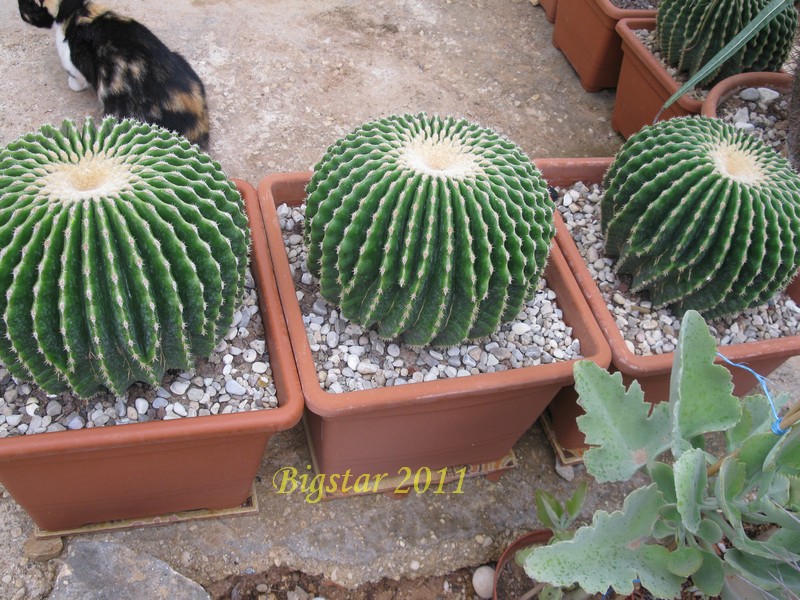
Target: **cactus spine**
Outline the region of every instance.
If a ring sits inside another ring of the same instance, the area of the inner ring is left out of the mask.
[[[309,249],[308,270],[319,279],[322,297],[339,305],[344,316],[366,327],[377,324],[378,334],[385,338],[402,338],[408,344],[448,346],[490,335],[501,322],[513,319],[535,291],[554,234],[553,205],[541,175],[519,148],[491,130],[460,120],[419,114],[387,117],[363,125],[330,147],[317,166],[308,187],[305,240]]]
[[[13,142],[0,151],[0,360],[16,377],[37,383],[48,394],[71,390],[80,397],[89,397],[105,388],[121,395],[133,381],[159,382],[167,368],[188,368],[192,355],[208,355],[231,321],[234,305],[242,292],[249,245],[249,233],[240,195],[215,162],[184,140],[162,129],[129,120],[119,121],[109,118],[97,125],[89,118],[82,127],[66,120],[59,130],[48,125]]]
[[[670,305],[679,315],[692,308],[712,319],[762,304],[788,284],[800,265],[800,177],[786,161],[758,139],[717,119],[691,117],[667,120],[642,129],[624,144],[604,178],[605,194],[601,203],[601,218],[607,255],[618,258],[616,271],[633,275],[633,290],[647,290],[656,306]]]
[[[691,76],[707,63],[729,42],[768,4],[769,0],[661,0],[658,11],[656,32],[658,45],[665,60],[679,71],[686,71]],[[734,55],[700,83],[711,83],[735,74],[752,71],[779,71],[789,55],[792,46],[797,25],[797,11],[791,4],[781,12]]]

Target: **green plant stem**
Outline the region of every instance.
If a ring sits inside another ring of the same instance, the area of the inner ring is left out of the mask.
[[[533,598],[537,595],[544,589],[545,585],[544,583],[537,583],[535,586],[518,599],[521,600],[529,600]]]

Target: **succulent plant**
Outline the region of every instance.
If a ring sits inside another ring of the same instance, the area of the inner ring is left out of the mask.
[[[749,23],[771,0],[661,0],[657,16],[656,36],[658,45],[665,60],[679,71],[692,75],[708,62]],[[790,3],[735,54],[701,82],[709,83],[738,73],[752,71],[779,71],[786,60],[792,47],[797,24],[797,11]]]
[[[711,318],[734,313],[761,304],[788,285],[800,265],[800,176],[790,167],[789,163],[758,139],[719,120],[701,117],[670,119],[642,129],[623,145],[604,178],[605,193],[601,203],[601,220],[607,255],[618,258],[616,271],[633,275],[633,290],[647,290],[655,306],[671,305],[678,315],[692,308]]]
[[[15,377],[35,382],[49,394],[69,390],[86,398],[106,388],[120,395],[135,381],[158,382],[166,369],[188,367],[192,355],[208,354],[231,322],[234,305],[242,292],[249,245],[249,232],[240,195],[215,162],[183,139],[163,129],[130,120],[119,121],[109,118],[97,125],[89,118],[82,127],[66,120],[59,130],[49,125],[12,142],[0,152],[0,359]]]
[[[305,238],[309,250],[308,263],[310,273],[319,278],[322,297],[339,305],[344,316],[366,327],[376,324],[381,338],[402,338],[407,344],[448,346],[490,335],[501,322],[513,319],[535,291],[554,235],[553,205],[540,173],[517,146],[494,132],[463,120],[420,114],[388,117],[364,124],[331,146],[318,164],[308,186]]]

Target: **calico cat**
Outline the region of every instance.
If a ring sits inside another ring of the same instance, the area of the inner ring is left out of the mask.
[[[202,147],[208,147],[209,125],[204,86],[195,72],[182,56],[170,50],[147,28],[136,21],[119,15],[89,0],[18,0],[20,15],[26,22],[37,27],[54,29],[59,57],[68,74],[68,82],[71,89],[79,92],[91,85],[96,91],[105,114],[125,118],[133,118],[170,129]]]

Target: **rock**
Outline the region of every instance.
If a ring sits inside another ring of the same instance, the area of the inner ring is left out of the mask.
[[[180,379],[176,379],[170,386],[170,393],[177,395],[183,395],[188,389],[190,385],[190,382],[185,380]]]
[[[491,599],[493,596],[493,586],[495,571],[495,569],[487,565],[484,565],[479,567],[473,572],[472,583],[475,593],[482,599]]]
[[[25,543],[23,547],[24,554],[30,559],[37,562],[44,562],[59,556],[63,549],[63,542],[61,537],[42,539],[31,537]]]
[[[749,111],[747,107],[742,107],[735,113],[732,119],[734,123],[750,123]]]
[[[758,102],[761,98],[761,94],[757,88],[746,88],[740,91],[739,96],[743,100],[749,102]]]
[[[772,89],[763,87],[757,89],[761,102],[765,103],[765,104],[773,101],[780,97],[780,93]]]
[[[231,379],[226,382],[225,389],[228,394],[240,396],[246,394],[247,391],[245,387],[241,385],[237,380]]]
[[[47,405],[45,411],[48,416],[55,417],[62,413],[62,406],[58,401],[54,400],[50,400]]]
[[[137,397],[134,404],[137,413],[141,415],[146,414],[149,408],[149,404],[147,400],[142,397]]]
[[[257,361],[253,363],[251,368],[254,373],[261,374],[266,373],[267,369],[267,364],[263,362]]]
[[[47,600],[84,600],[88,598],[177,598],[183,600],[211,600],[209,596],[201,586],[173,570],[168,564],[145,553],[136,552],[118,543],[78,539],[72,541],[58,573],[55,584]]]
[[[204,390],[196,387],[193,387],[188,390],[187,394],[188,400],[195,402],[200,402],[204,398],[205,394]]]
[[[527,323],[521,322],[517,322],[512,325],[512,332],[518,335],[523,335],[531,331],[531,326]]]

